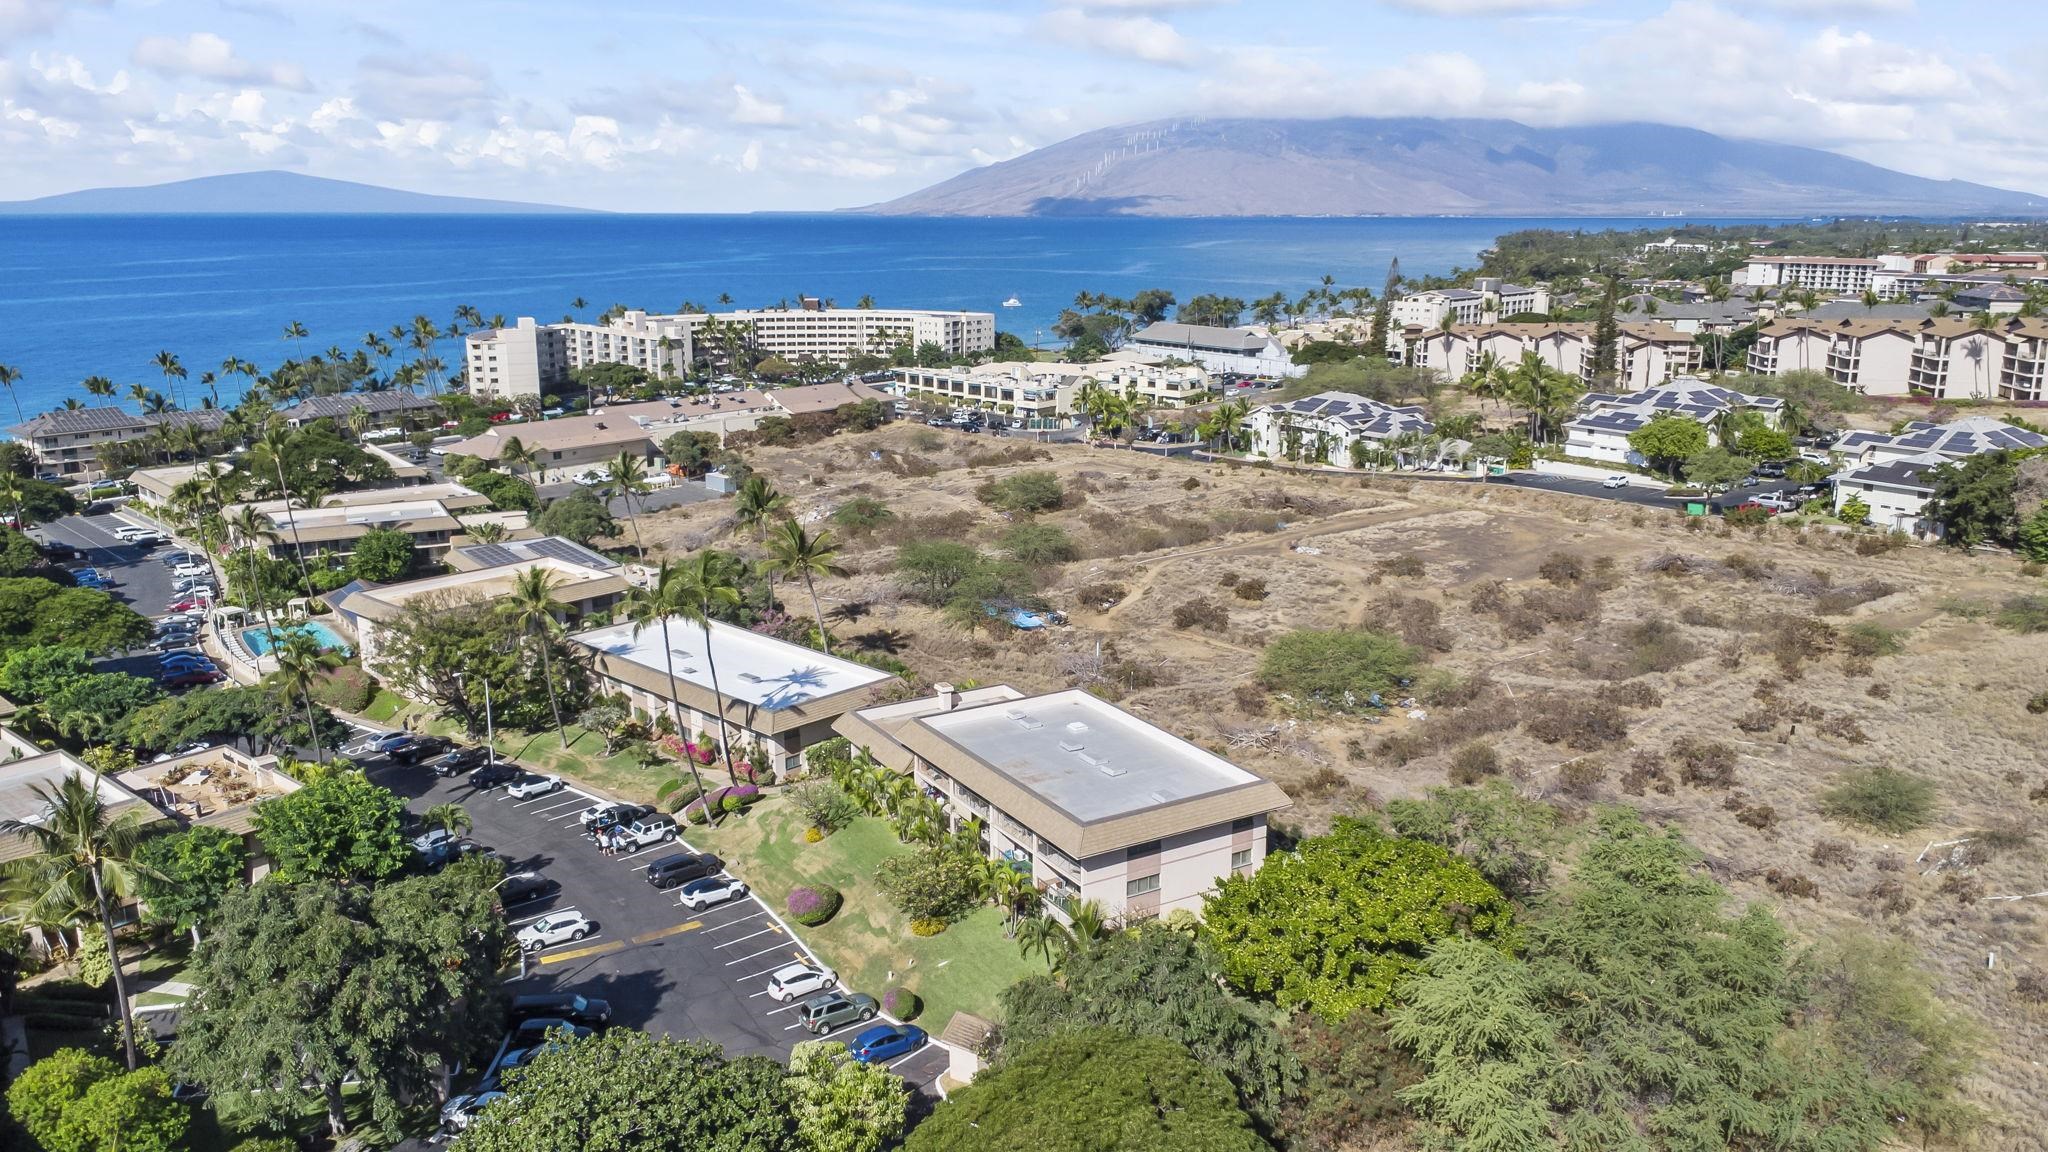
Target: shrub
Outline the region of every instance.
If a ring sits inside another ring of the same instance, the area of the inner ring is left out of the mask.
[[[787,793],[792,804],[809,825],[825,833],[833,832],[849,824],[859,812],[856,802],[843,790],[829,780],[813,779],[792,786]]]
[[[1734,782],[1737,757],[1733,749],[1724,744],[1684,735],[1673,742],[1670,749],[1670,757],[1678,763],[1680,782],[1697,787],[1730,787]]]
[[[1818,899],[1820,892],[1819,885],[1803,874],[1783,872],[1775,867],[1766,870],[1764,877],[1766,884],[1775,891],[1785,896],[1812,899]]]
[[[1815,865],[1825,867],[1852,867],[1854,862],[1854,848],[1849,842],[1838,839],[1827,838],[1816,842],[1810,851],[1809,858]]]
[[[1057,474],[1045,471],[1026,471],[988,482],[976,490],[976,497],[984,503],[1003,511],[1030,513],[1060,508],[1065,498],[1065,493]]]
[[[2048,714],[2048,689],[2034,694],[2025,705],[2026,711],[2033,714]]]
[[[1299,704],[1347,712],[1370,711],[1372,694],[1387,694],[1406,684],[1420,658],[1415,649],[1382,632],[1362,629],[1342,631],[1295,631],[1269,644],[1261,660],[1259,680],[1267,689],[1288,694]]]
[[[811,927],[822,925],[831,919],[844,903],[842,893],[836,888],[829,885],[810,886],[800,886],[792,890],[786,900],[786,907],[790,918],[800,925]]]
[[[1228,614],[1223,605],[1204,597],[1197,597],[1178,606],[1173,611],[1172,620],[1174,627],[1181,629],[1198,628],[1215,631],[1223,630],[1228,624]]]
[[[1895,654],[1903,649],[1902,632],[1868,621],[1852,624],[1842,633],[1842,647],[1849,655],[1870,658]]]
[[[325,673],[314,682],[312,692],[315,702],[334,711],[360,713],[368,706],[375,694],[376,683],[360,666],[346,665]]]
[[[1264,715],[1267,707],[1267,694],[1257,683],[1242,683],[1234,687],[1232,691],[1233,700],[1239,710],[1248,716]]]
[[[1384,558],[1378,561],[1375,566],[1376,571],[1383,576],[1394,576],[1408,578],[1421,578],[1425,573],[1425,566],[1420,558],[1412,554],[1405,554],[1400,556]]]
[[[1587,573],[1586,562],[1580,557],[1559,551],[1550,553],[1539,567],[1539,575],[1551,583],[1559,585],[1575,584],[1584,579]]]
[[[1433,601],[1390,594],[1375,601],[1370,610],[1370,616],[1385,623],[1406,642],[1419,648],[1432,651],[1449,652],[1454,646],[1454,636],[1441,622],[1441,609]]]
[[[1267,595],[1267,586],[1265,580],[1261,578],[1245,578],[1237,582],[1233,588],[1234,595],[1240,599],[1250,601],[1263,601]]]
[[[826,837],[826,833],[817,826],[806,827],[803,837],[805,844],[818,844]]]
[[[967,913],[981,901],[980,860],[949,845],[936,845],[886,859],[877,867],[875,879],[884,893],[905,916],[913,920],[932,920],[944,923]]]
[[[1562,744],[1579,751],[1596,750],[1620,741],[1626,736],[1628,725],[1620,710],[1614,704],[1578,697],[1556,696],[1545,702],[1545,710],[1525,721],[1524,728],[1528,735],[1545,743]]]
[[[1995,617],[1995,622],[1998,626],[2023,634],[2048,633],[2048,596],[2030,595],[2009,598],[2000,607]]]
[[[233,1147],[229,1152],[299,1152],[299,1145],[289,1138],[279,1137],[259,1137],[245,1140]]]
[[[1856,770],[1844,775],[1839,783],[1821,795],[1822,812],[1836,819],[1891,833],[1902,833],[1925,824],[1932,816],[1936,787],[1928,780],[1881,765]]]
[[[1736,811],[1736,819],[1746,826],[1762,831],[1767,831],[1774,827],[1777,821],[1777,815],[1774,808],[1767,804],[1741,806]]]
[[[920,997],[910,989],[899,986],[890,986],[885,991],[882,998],[882,1007],[885,1012],[901,1021],[907,1022],[914,1019],[921,1013],[923,1005]],[[945,924],[940,922],[936,931],[944,931]],[[931,935],[937,933],[931,932],[920,935]]]
[[[1723,518],[1725,524],[1732,528],[1760,527],[1769,523],[1771,516],[1769,510],[1759,507],[1737,507],[1727,511]]]
[[[1121,584],[1103,582],[1086,585],[1076,590],[1075,597],[1080,603],[1100,609],[1105,609],[1122,601],[1128,594],[1128,590]]]
[[[1661,693],[1652,685],[1639,680],[1627,680],[1602,687],[1596,694],[1596,698],[1604,702],[1631,709],[1658,708],[1662,703]]]
[[[1484,778],[1500,774],[1501,767],[1499,755],[1492,745],[1474,741],[1459,748],[1453,755],[1449,769],[1450,782],[1457,785],[1472,785]]]
[[[1605,766],[1598,758],[1583,757],[1566,762],[1559,767],[1558,788],[1565,794],[1581,800],[1591,799],[1598,792],[1598,787],[1605,777]]]
[[[1624,640],[1626,648],[1622,666],[1629,677],[1676,670],[1697,657],[1697,650],[1678,628],[1665,620],[1652,619],[1639,622],[1628,629]]]
[[[914,919],[909,923],[912,934],[919,937],[931,937],[944,932],[948,926],[948,920],[940,918],[927,917]]]
[[[1399,767],[1428,753],[1428,743],[1419,735],[1414,733],[1391,734],[1378,741],[1374,749],[1376,754],[1393,766]]]
[[[1193,477],[1189,477],[1183,481],[1181,486],[1183,490],[1192,491],[1199,489],[1202,485],[1200,480]]]
[[[1080,549],[1063,529],[1055,525],[1030,522],[1022,522],[1012,526],[999,537],[999,545],[1015,561],[1034,568],[1069,562],[1079,558]]]

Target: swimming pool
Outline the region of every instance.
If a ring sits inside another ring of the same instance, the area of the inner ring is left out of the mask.
[[[349,645],[323,621],[308,621],[294,624],[277,626],[276,631],[281,636],[288,632],[302,631],[314,638],[323,650],[337,650],[345,654],[349,652]],[[269,653],[272,649],[270,630],[260,626],[243,630],[241,634],[244,643],[252,654],[260,657]]]

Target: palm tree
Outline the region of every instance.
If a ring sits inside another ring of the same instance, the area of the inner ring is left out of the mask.
[[[530,478],[533,472],[540,467],[544,459],[543,451],[537,447],[528,448],[517,435],[509,437],[501,444],[496,463],[505,467],[509,474],[521,474]]]
[[[264,621],[266,632],[274,644],[276,632],[269,612],[258,565],[260,555],[259,542],[266,547],[279,538],[267,520],[252,505],[242,504],[226,522],[226,526],[243,544],[250,592]]]
[[[776,570],[783,576],[801,578],[813,605],[822,648],[829,655],[829,636],[814,585],[816,576],[846,576],[846,570],[836,564],[836,550],[829,532],[822,531],[814,537],[793,519],[786,519],[771,533],[768,544]]]
[[[733,606],[742,603],[738,589],[725,581],[729,558],[714,550],[704,549],[669,571],[674,614],[699,626],[704,638],[706,664],[713,690],[719,729],[717,735],[730,782],[736,786],[738,782],[725,729],[726,708],[718,678],[711,637],[711,624],[720,606]]]
[[[0,819],[0,830],[32,845],[30,854],[5,865],[7,877],[28,892],[31,920],[56,914],[69,918],[75,911],[90,907],[96,911],[109,953],[127,1066],[134,1071],[138,1063],[128,997],[112,920],[113,909],[132,896],[143,869],[133,858],[144,837],[139,809],[112,818],[100,790],[98,772],[90,782],[74,770],[52,787],[32,783],[31,790],[43,811],[40,818],[30,820]]]
[[[174,401],[179,401],[177,381],[189,378],[189,374],[175,354],[168,351],[159,351],[154,357],[153,362],[164,376]]]
[[[472,542],[479,544],[499,544],[506,538],[507,532],[504,524],[496,522],[485,522],[466,527],[466,532]]]
[[[664,560],[653,582],[647,586],[630,588],[624,603],[624,613],[632,625],[635,639],[648,626],[658,626],[661,632],[663,653],[670,690],[671,707],[680,708],[680,693],[674,665],[674,648],[670,638],[669,621],[676,612],[675,600],[677,585],[674,579],[675,569],[668,560]],[[695,758],[685,754],[700,797],[706,794]],[[704,807],[708,821],[714,826],[719,815],[714,806],[706,803]],[[674,789],[666,784],[657,798],[664,798]]]
[[[307,338],[309,334],[308,330],[302,322],[294,320],[288,323],[283,330],[282,338],[287,341],[295,341]]]
[[[788,497],[778,492],[766,478],[756,474],[747,477],[735,494],[735,517],[737,525],[763,535],[770,524],[785,514],[789,501]]]
[[[371,421],[371,416],[367,408],[360,402],[351,406],[344,418],[344,424],[353,439],[360,442]]]
[[[0,364],[0,387],[5,387],[17,413],[17,421],[21,422],[24,418],[14,386],[21,378],[20,370],[10,365]]]
[[[143,414],[147,403],[152,393],[146,386],[138,382],[130,386],[128,396],[136,402],[138,415]]]
[[[276,678],[287,699],[296,694],[303,703],[316,762],[325,763],[325,755],[316,724],[312,691],[322,672],[338,666],[341,662],[339,656],[322,648],[319,641],[309,632],[302,628],[290,630],[274,638],[272,652],[277,662]]]
[[[1486,351],[1459,383],[1477,399],[1498,403],[1509,395],[1511,388],[1511,372],[1493,351]]]
[[[645,460],[631,452],[622,450],[606,467],[606,480],[620,495],[625,502],[634,530],[636,554],[644,553],[637,517],[637,500],[652,490],[648,481]]]
[[[1035,952],[1044,958],[1049,970],[1057,968],[1058,958],[1064,957],[1073,947],[1073,937],[1067,928],[1051,916],[1040,914],[1025,917],[1015,930],[1021,954],[1028,958]]]
[[[87,378],[81,383],[81,387],[89,396],[106,399],[110,399],[115,395],[116,386],[108,377],[95,375]]]
[[[251,452],[252,464],[270,463],[275,473],[278,490],[288,514],[290,510],[291,494],[285,478],[283,460],[291,442],[291,435],[283,426],[274,424],[265,428]],[[295,556],[307,594],[311,594],[312,588],[296,517],[289,517]]]
[[[1541,443],[1543,430],[1558,422],[1584,388],[1582,381],[1547,365],[1538,353],[1533,350],[1524,352],[1511,377],[1511,392],[1516,403],[1528,411],[1531,425],[1531,439]]]
[[[497,611],[511,621],[521,634],[534,637],[537,642],[551,710],[557,725],[559,739],[564,750],[569,747],[552,676],[549,650],[552,638],[563,631],[559,616],[567,607],[553,596],[557,578],[545,568],[535,565],[517,573],[512,589],[498,602]]]
[[[452,802],[445,802],[429,807],[422,815],[423,823],[430,828],[440,828],[452,836],[471,831],[474,825],[472,819],[463,806]]]
[[[1069,912],[1072,936],[1076,946],[1081,952],[1087,952],[1109,932],[1109,926],[1106,912],[1101,902],[1092,898],[1074,902]]]

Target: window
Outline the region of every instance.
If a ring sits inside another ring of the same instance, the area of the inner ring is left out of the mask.
[[[1157,840],[1130,846],[1126,851],[1126,859],[1136,859],[1147,857],[1158,856],[1161,851],[1161,842]]]
[[[1127,898],[1135,897],[1144,894],[1157,892],[1160,886],[1160,879],[1158,874],[1153,874],[1148,876],[1127,880],[1126,891]]]
[[[1238,871],[1250,867],[1252,863],[1252,853],[1250,849],[1232,852],[1230,866],[1232,871]]]

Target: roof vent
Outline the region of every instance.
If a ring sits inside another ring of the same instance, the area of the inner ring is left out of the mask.
[[[759,683],[763,682],[763,678],[756,674],[751,672],[742,672],[738,674],[738,678],[749,683]]]
[[[1081,751],[1086,746],[1080,741],[1064,739],[1060,741],[1060,746],[1063,751],[1076,753]]]
[[[1084,722],[1078,720],[1070,722],[1066,725],[1067,730],[1073,732],[1084,732],[1088,730],[1088,725]]]
[[[1036,718],[1019,710],[1011,710],[1007,715],[1021,727],[1027,730],[1035,730],[1043,727],[1043,723]]]
[[[1096,762],[1096,766],[1104,775],[1113,778],[1120,777],[1128,773],[1128,769],[1121,766],[1113,766],[1106,757]]]

